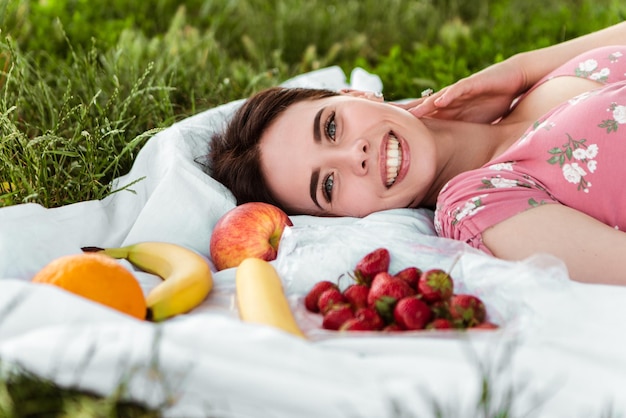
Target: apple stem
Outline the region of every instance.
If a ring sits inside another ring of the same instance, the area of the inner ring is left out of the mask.
[[[281,236],[282,235],[278,235],[274,234],[275,235],[270,236],[269,242],[272,248],[274,248],[276,251],[278,248],[279,244]]]

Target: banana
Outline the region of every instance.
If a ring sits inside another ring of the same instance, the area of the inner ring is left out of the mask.
[[[147,307],[147,320],[160,321],[179,314],[187,312],[199,305],[207,297],[213,286],[212,274],[208,263],[199,255],[193,251],[177,244],[162,242],[142,242],[137,244],[116,248],[83,247],[84,252],[101,252],[117,259],[125,259],[143,271],[157,275],[164,280],[149,292],[146,299]]]
[[[297,324],[283,290],[281,280],[273,266],[267,261],[257,258],[245,258],[236,269],[236,299],[240,318],[245,321],[276,327],[299,337],[307,338]]]

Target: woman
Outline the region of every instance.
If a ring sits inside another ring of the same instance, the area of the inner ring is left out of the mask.
[[[389,104],[376,95],[354,92],[342,94],[326,91],[271,89],[250,98],[234,117],[224,135],[214,138],[211,153],[212,175],[231,189],[239,201],[262,200],[281,206],[288,212],[326,216],[364,216],[375,211],[405,207],[427,207],[435,209],[435,223],[440,236],[462,240],[499,258],[517,260],[538,252],[550,253],[564,260],[573,280],[626,285],[626,233],[626,193],[621,180],[626,177],[626,164],[621,163],[626,153],[626,21],[598,32],[543,49],[517,55],[458,82],[429,97],[401,106]]]

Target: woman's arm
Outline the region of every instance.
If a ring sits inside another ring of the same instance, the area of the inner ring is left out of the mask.
[[[626,21],[601,30],[545,48],[519,53],[499,63],[490,66],[441,90],[426,98],[417,100],[404,106],[417,117],[425,116],[488,123],[495,121],[507,112],[513,100],[531,87],[543,77],[569,60],[582,53],[598,47],[619,44],[626,45]]]
[[[612,228],[581,212],[559,204],[547,204],[523,212],[497,224],[483,232],[483,241],[496,257],[511,260],[520,260],[538,252],[549,253],[563,260],[567,266],[571,278],[576,281],[602,284],[626,285],[626,233]]]

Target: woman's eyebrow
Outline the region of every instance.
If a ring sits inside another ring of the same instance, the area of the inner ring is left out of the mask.
[[[321,129],[320,122],[322,114],[325,108],[321,108],[316,114],[314,119],[313,132],[313,136],[314,140],[317,144],[321,142]]]
[[[311,198],[315,204],[318,208],[322,209],[321,205],[318,203],[317,198],[317,186],[319,178],[320,173],[320,169],[318,168],[312,172],[310,183],[310,194]]]

